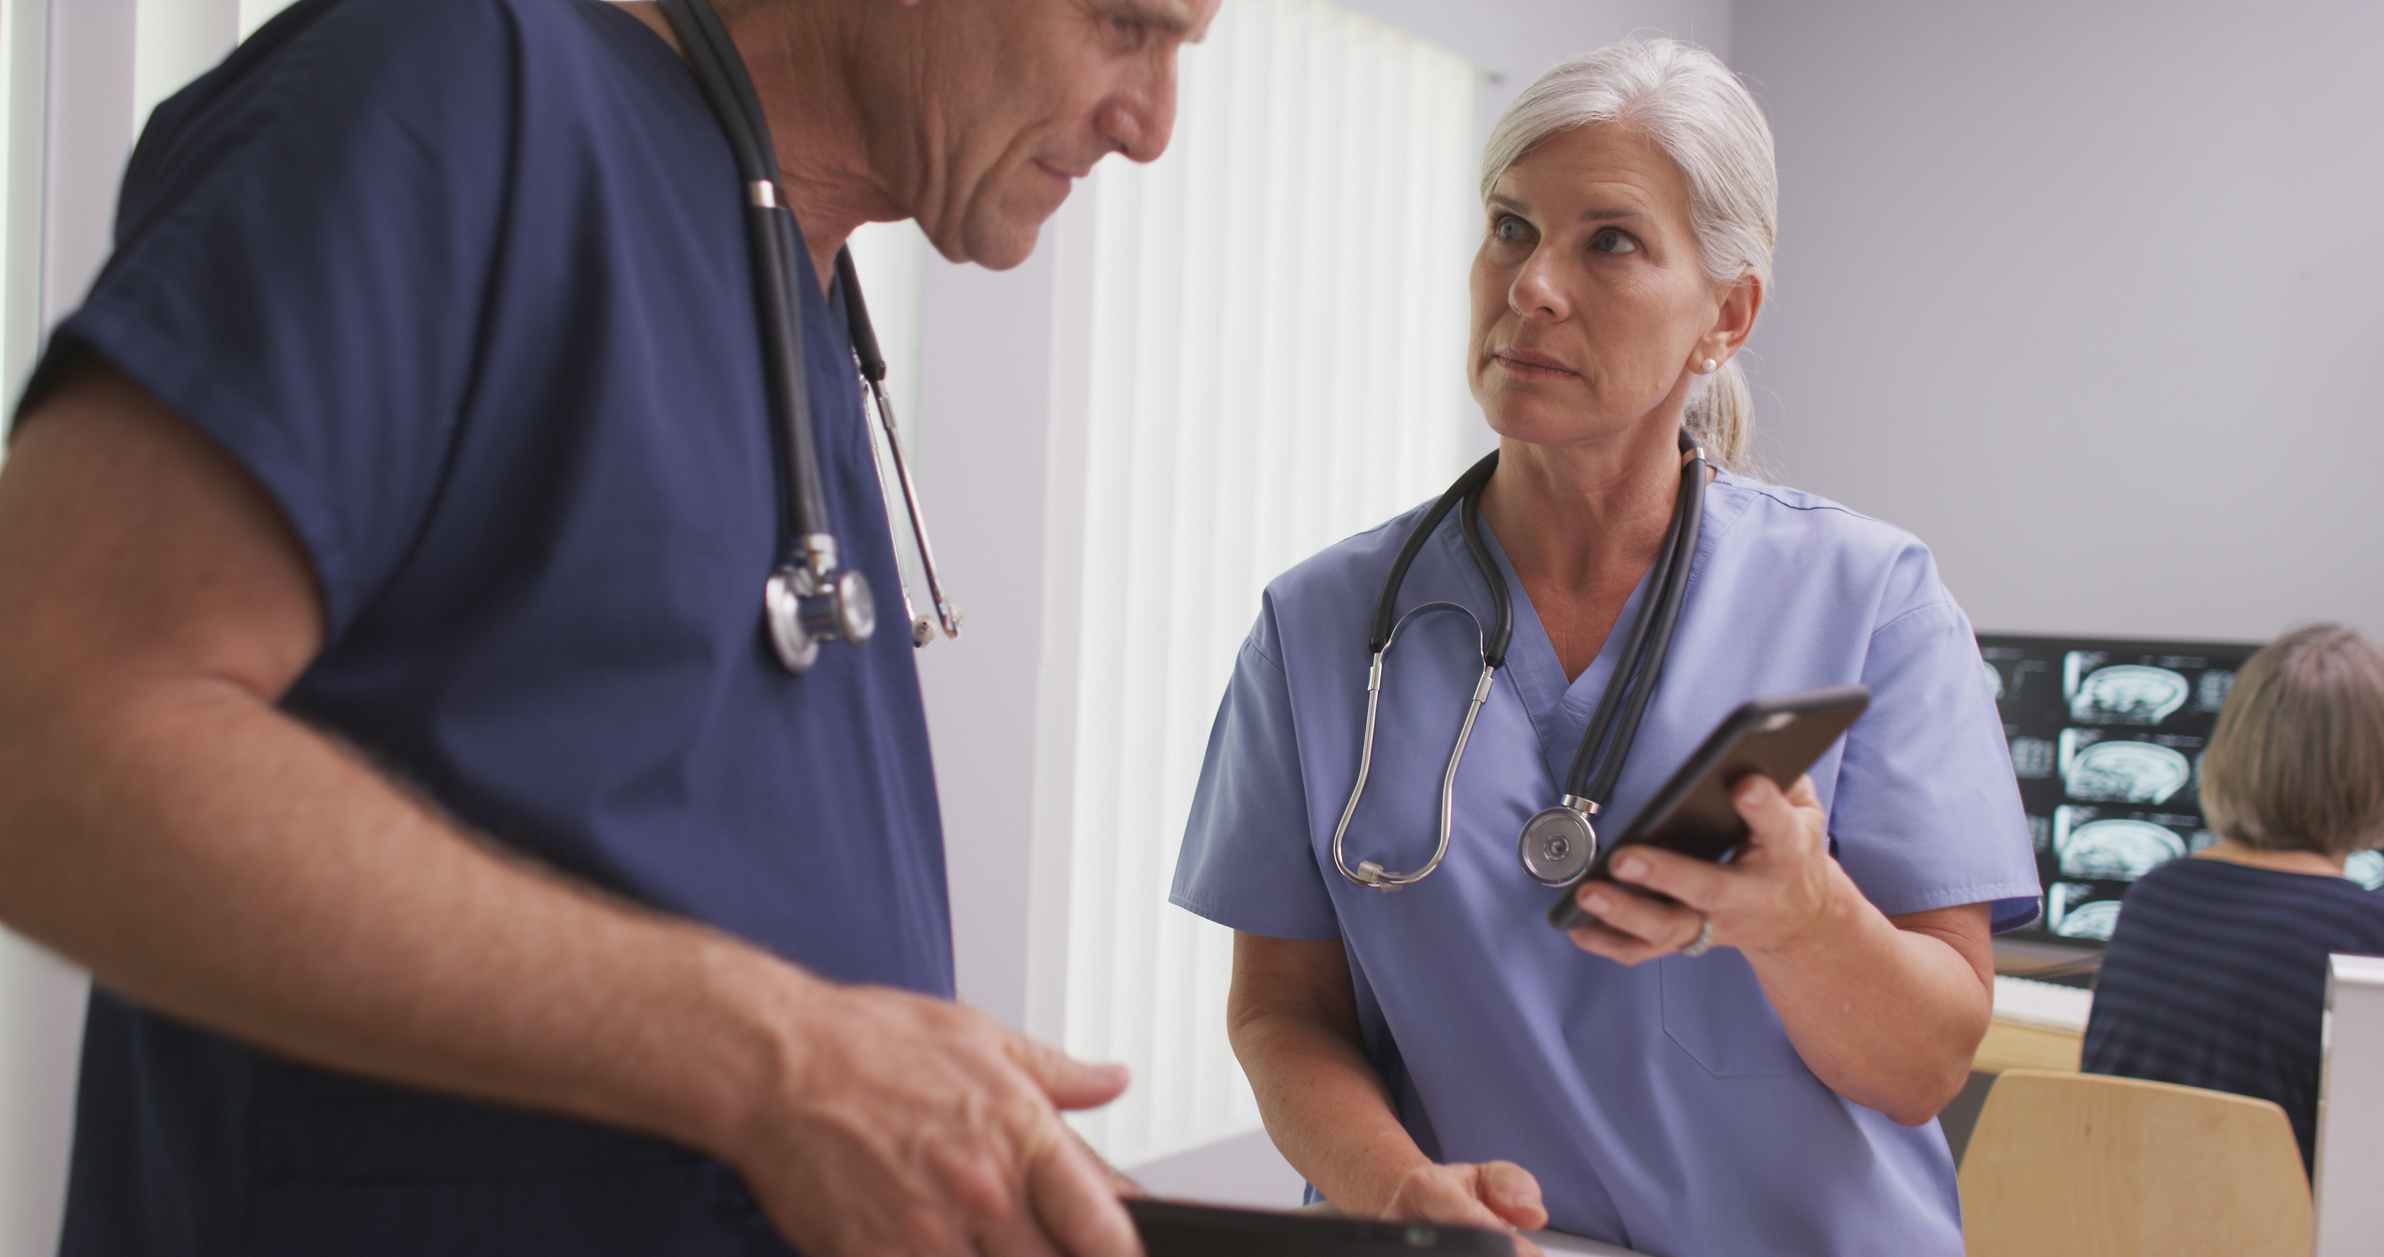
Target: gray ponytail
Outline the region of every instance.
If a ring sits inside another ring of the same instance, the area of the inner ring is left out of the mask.
[[[1753,417],[1753,397],[1739,358],[1734,357],[1711,376],[1705,377],[1691,397],[1684,418],[1692,438],[1702,445],[1711,459],[1724,468],[1743,471],[1750,470]]]

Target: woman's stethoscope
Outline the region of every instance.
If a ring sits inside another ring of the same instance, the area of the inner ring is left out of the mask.
[[[786,536],[791,539],[764,587],[765,623],[778,658],[789,671],[800,674],[812,667],[823,641],[867,641],[876,630],[875,595],[861,571],[844,567],[828,519],[805,373],[796,262],[798,245],[792,213],[778,198],[774,143],[746,68],[708,0],[662,0],[661,7],[731,144],[748,210],[749,240],[754,255]],[[915,489],[884,388],[886,365],[871,326],[850,251],[840,250],[835,262],[848,313],[848,340],[886,439],[936,616],[933,621],[914,612],[906,582],[902,593],[915,647],[928,644],[939,622],[945,636],[958,637],[962,617],[944,596]],[[873,461],[883,458],[870,440]]]
[[[1450,847],[1454,782],[1476,720],[1504,660],[1512,633],[1511,603],[1505,581],[1482,542],[1478,519],[1479,499],[1499,460],[1494,451],[1461,476],[1411,530],[1388,576],[1374,620],[1363,745],[1356,780],[1332,838],[1335,867],[1352,883],[1375,890],[1394,891],[1424,880],[1440,866]],[[1373,860],[1362,860],[1354,869],[1345,861],[1344,838],[1368,782],[1387,653],[1408,621],[1434,611],[1456,611],[1474,622],[1481,646],[1482,672],[1441,781],[1438,847],[1428,863],[1411,873],[1392,872]],[[1628,642],[1575,756],[1560,803],[1537,813],[1523,825],[1517,852],[1526,872],[1547,886],[1569,885],[1588,869],[1599,842],[1592,820],[1613,789],[1657,683],[1684,598],[1702,516],[1706,456],[1684,433],[1681,438],[1682,469],[1675,507]],[[1464,542],[1492,597],[1495,629],[1485,633],[1471,611],[1452,601],[1427,602],[1394,619],[1395,603],[1410,564],[1453,506],[1458,509]]]

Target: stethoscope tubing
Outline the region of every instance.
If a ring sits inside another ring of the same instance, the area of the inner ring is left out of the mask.
[[[1512,629],[1511,599],[1503,577],[1480,538],[1479,497],[1496,468],[1495,451],[1462,474],[1416,524],[1399,551],[1378,602],[1368,642],[1370,658],[1366,709],[1357,775],[1336,826],[1331,845],[1335,867],[1349,882],[1368,889],[1392,891],[1416,884],[1435,872],[1446,858],[1453,836],[1453,786],[1473,729],[1503,664]],[[1457,509],[1467,548],[1492,595],[1494,631],[1483,631],[1475,618],[1484,667],[1442,776],[1437,846],[1429,862],[1413,872],[1394,872],[1374,860],[1362,860],[1353,869],[1346,857],[1346,836],[1368,783],[1389,651],[1408,621],[1438,608],[1473,614],[1454,602],[1430,602],[1396,617],[1396,601],[1411,563],[1451,509]],[[1683,432],[1681,436],[1682,468],[1675,508],[1622,657],[1575,756],[1560,803],[1527,823],[1519,848],[1527,873],[1551,886],[1568,880],[1560,871],[1543,872],[1528,849],[1536,823],[1557,819],[1582,842],[1571,858],[1585,868],[1596,849],[1597,835],[1591,821],[1616,783],[1664,667],[1685,596],[1701,526],[1706,456]]]

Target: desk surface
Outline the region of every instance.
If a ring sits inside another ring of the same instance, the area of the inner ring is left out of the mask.
[[[2091,1000],[2089,992],[1999,976],[1996,980],[1995,1017],[1973,1060],[1976,1072],[1997,1073],[2011,1069],[2043,1069],[2076,1071],[2081,1063],[2082,1037]]]

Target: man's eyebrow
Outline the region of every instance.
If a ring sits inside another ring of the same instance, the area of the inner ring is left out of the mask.
[[[1145,23],[1187,42],[1198,42],[1205,31],[1196,29],[1186,0],[1110,0],[1105,7],[1114,16],[1121,16]]]

